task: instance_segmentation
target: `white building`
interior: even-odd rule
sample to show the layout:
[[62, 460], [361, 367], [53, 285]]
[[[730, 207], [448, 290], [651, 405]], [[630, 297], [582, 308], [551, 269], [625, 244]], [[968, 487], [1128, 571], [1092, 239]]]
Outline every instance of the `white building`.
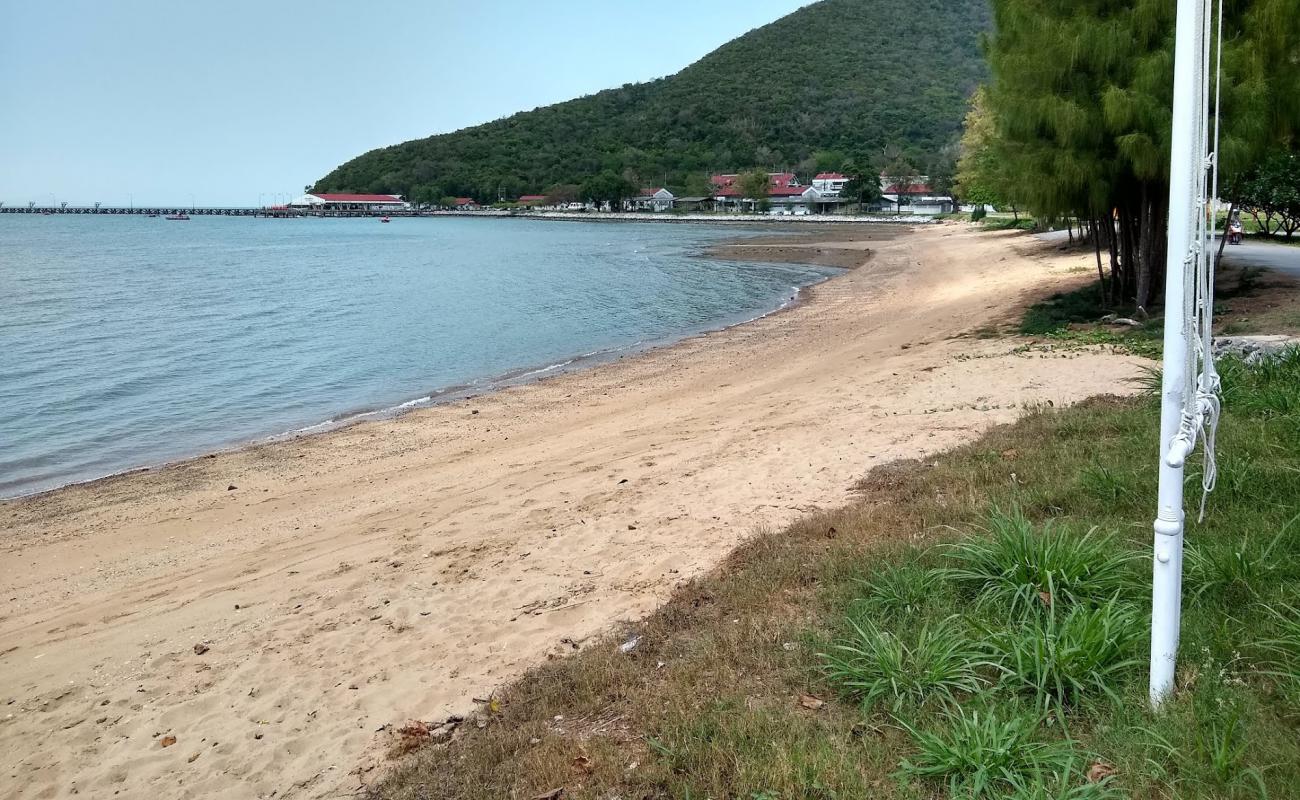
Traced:
[[404, 202], [400, 195], [361, 194], [343, 193], [325, 193], [319, 194], [309, 193], [301, 196], [290, 203], [290, 207], [313, 211], [358, 214], [395, 212], [409, 210], [410, 205]]
[[630, 200], [629, 204], [632, 210], [660, 212], [667, 211], [672, 209], [675, 197], [670, 191], [665, 188], [643, 189], [638, 196]]
[[835, 172], [823, 172], [816, 175], [812, 182], [812, 187], [818, 190], [824, 198], [838, 197], [850, 179], [845, 175]]

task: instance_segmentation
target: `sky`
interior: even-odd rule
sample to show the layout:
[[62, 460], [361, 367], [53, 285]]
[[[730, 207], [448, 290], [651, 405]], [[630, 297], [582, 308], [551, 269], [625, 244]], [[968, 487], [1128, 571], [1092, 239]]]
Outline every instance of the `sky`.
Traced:
[[0, 201], [13, 205], [67, 202], [74, 205], [180, 204], [248, 206], [285, 201], [344, 161], [373, 148], [456, 129], [608, 88], [671, 74], [736, 36], [794, 11], [810, 0], [390, 0], [386, 2], [199, 0], [0, 0]]

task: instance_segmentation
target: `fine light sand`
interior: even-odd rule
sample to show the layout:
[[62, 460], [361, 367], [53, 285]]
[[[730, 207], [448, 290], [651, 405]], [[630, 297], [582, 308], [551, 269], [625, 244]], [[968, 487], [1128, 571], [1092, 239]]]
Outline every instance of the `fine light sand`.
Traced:
[[530, 665], [580, 648], [616, 623], [645, 613], [756, 530], [784, 525], [807, 510], [844, 503], [852, 483], [875, 464], [945, 449], [1016, 416], [1025, 405], [1130, 390], [1137, 360], [1098, 352], [1024, 352], [1018, 342], [965, 337], [1032, 293], [1086, 277], [1088, 255], [1063, 255], [1021, 236], [975, 233], [961, 226], [930, 226], [889, 241], [860, 239], [838, 230], [820, 249], [853, 251], [864, 266], [812, 289], [806, 303], [759, 321], [587, 371], [299, 440], [267, 444], [0, 504], [0, 587], [0, 797], [299, 798], [347, 796], [380, 771], [387, 726], [463, 713]]

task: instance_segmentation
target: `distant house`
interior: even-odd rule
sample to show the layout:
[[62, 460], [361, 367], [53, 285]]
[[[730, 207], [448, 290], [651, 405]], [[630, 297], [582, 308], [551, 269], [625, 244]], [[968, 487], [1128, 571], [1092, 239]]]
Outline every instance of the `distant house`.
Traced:
[[546, 204], [547, 200], [546, 195], [523, 195], [519, 197], [517, 202], [522, 205], [533, 206], [541, 206]]
[[933, 216], [952, 213], [955, 208], [953, 198], [945, 196], [922, 196], [913, 197], [909, 205], [905, 207], [912, 215]]
[[404, 202], [400, 195], [339, 193], [309, 193], [301, 196], [290, 203], [289, 208], [323, 212], [362, 214], [367, 213], [384, 213], [408, 210], [411, 206]]
[[817, 174], [812, 181], [812, 186], [822, 193], [824, 197], [838, 197], [850, 179], [846, 176], [837, 172], [823, 172]]
[[455, 200], [455, 209], [457, 210], [472, 211], [480, 208], [479, 204], [472, 198], [466, 197], [457, 197]]
[[880, 183], [881, 187], [881, 210], [889, 210], [899, 207], [901, 198], [901, 205], [908, 212], [916, 215], [929, 216], [950, 213], [955, 209], [952, 197], [935, 195], [929, 176], [915, 176], [903, 182], [892, 182], [888, 176], [882, 174]]
[[820, 188], [816, 185], [803, 186], [793, 172], [769, 173], [769, 186], [766, 198], [745, 198], [737, 185], [738, 174], [720, 174], [711, 177], [711, 182], [715, 188], [715, 199], [718, 209], [734, 211], [757, 210], [757, 206], [765, 199], [770, 207], [769, 213], [776, 215], [805, 215], [830, 211], [841, 202], [837, 191], [826, 188]]
[[637, 197], [633, 198], [629, 201], [630, 208], [635, 211], [646, 211], [659, 212], [671, 210], [674, 205], [675, 196], [667, 188], [649, 188], [641, 190]]

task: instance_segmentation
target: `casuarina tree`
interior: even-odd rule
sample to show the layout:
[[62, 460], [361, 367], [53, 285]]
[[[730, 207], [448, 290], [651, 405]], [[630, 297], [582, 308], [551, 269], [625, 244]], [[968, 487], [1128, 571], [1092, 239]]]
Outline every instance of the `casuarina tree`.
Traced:
[[[1147, 307], [1159, 296], [1164, 276], [1173, 67], [1172, 54], [1176, 4], [1167, 0], [993, 0], [996, 32], [985, 43], [993, 78], [986, 97], [994, 134], [980, 157], [996, 163], [994, 190], [1049, 221], [1072, 217], [1091, 220], [1109, 257], [1111, 273], [1108, 289], [1112, 300]], [[1244, 170], [1272, 145], [1288, 139], [1300, 124], [1300, 82], [1287, 77], [1300, 55], [1300, 0], [1225, 0], [1221, 165], [1225, 173]]]

